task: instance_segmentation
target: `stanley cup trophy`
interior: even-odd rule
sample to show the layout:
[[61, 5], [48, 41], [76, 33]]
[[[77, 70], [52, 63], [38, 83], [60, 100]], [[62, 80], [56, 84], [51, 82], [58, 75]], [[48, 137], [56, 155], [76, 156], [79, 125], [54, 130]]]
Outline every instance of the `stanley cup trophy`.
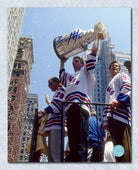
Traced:
[[92, 29], [85, 31], [78, 29], [70, 33], [63, 36], [59, 36], [55, 38], [54, 39], [53, 43], [55, 52], [59, 58], [64, 59], [68, 59], [68, 58], [84, 51], [87, 50], [88, 45], [93, 41], [94, 41], [96, 37], [100, 32], [100, 39], [105, 39], [107, 37], [107, 33], [106, 29], [104, 25], [100, 20], [98, 23], [94, 25], [94, 29]]

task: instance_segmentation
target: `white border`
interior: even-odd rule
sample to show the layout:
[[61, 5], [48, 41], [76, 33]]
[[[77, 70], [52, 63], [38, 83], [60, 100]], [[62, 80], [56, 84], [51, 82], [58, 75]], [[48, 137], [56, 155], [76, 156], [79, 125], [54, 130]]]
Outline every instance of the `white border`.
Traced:
[[[138, 79], [137, 72], [138, 74], [138, 60], [137, 62], [138, 54], [138, 0], [19, 0], [21, 1], [15, 0], [1, 0], [0, 5], [0, 102], [0, 147], [1, 145], [0, 152], [0, 169], [20, 170], [24, 169], [28, 170], [33, 169], [42, 169], [40, 170], [47, 169], [51, 170], [54, 169], [59, 169], [64, 168], [64, 170], [71, 169], [79, 170], [86, 169], [110, 169], [129, 169], [137, 166], [138, 159], [138, 146], [137, 148], [138, 130], [137, 126], [138, 124], [138, 109], [137, 105], [138, 93], [137, 83]], [[118, 164], [120, 163], [106, 163], [108, 164], [102, 163], [98, 164], [89, 163], [81, 164], [83, 163], [69, 164], [64, 163], [54, 164], [29, 164], [21, 163], [23, 164], [17, 163], [15, 164], [7, 162], [7, 8], [9, 7], [123, 7], [132, 8], [132, 80], [133, 84], [132, 105], [133, 110], [132, 111], [133, 132], [132, 135], [132, 163], [128, 164], [129, 163]]]

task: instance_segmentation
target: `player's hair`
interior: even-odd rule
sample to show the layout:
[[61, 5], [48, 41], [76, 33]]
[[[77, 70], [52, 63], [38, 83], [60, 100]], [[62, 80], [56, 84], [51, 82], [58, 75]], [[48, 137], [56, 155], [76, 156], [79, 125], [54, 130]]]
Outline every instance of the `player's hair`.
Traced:
[[131, 61], [125, 61], [124, 64], [124, 66], [128, 67], [126, 68], [131, 68]]
[[77, 58], [79, 59], [82, 64], [84, 64], [84, 62], [83, 58], [82, 58], [78, 56], [74, 56], [73, 59], [73, 60]]
[[118, 61], [117, 60], [113, 60], [110, 65], [109, 68], [110, 69], [112, 64], [117, 63], [119, 65], [119, 69], [121, 69], [121, 67]]
[[58, 87], [62, 87], [62, 83], [60, 81], [57, 77], [52, 77], [48, 80], [48, 84], [51, 79], [53, 82], [59, 81], [58, 82]]

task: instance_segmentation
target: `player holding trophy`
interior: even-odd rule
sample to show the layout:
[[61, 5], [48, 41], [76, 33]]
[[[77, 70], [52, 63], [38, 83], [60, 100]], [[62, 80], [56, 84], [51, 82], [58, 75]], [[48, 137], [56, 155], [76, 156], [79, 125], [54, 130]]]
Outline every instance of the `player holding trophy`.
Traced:
[[[60, 79], [62, 84], [66, 87], [65, 96], [65, 108], [65, 112], [67, 116], [67, 123], [68, 133], [70, 152], [66, 160], [69, 162], [86, 162], [87, 160], [87, 148], [88, 130], [89, 124], [88, 119], [90, 114], [91, 108], [91, 107], [88, 103], [92, 103], [92, 91], [94, 87], [95, 79], [94, 73], [96, 60], [96, 55], [98, 50], [99, 40], [100, 39], [102, 39], [106, 38], [107, 34], [106, 30], [102, 22], [99, 22], [99, 23], [95, 25], [94, 29], [91, 34], [90, 33], [88, 37], [88, 34], [86, 33], [77, 39], [76, 38], [76, 43], [72, 43], [74, 42], [72, 41], [69, 42], [69, 47], [67, 46], [69, 51], [67, 53], [67, 47], [65, 51], [64, 49], [65, 45], [65, 41], [67, 44], [67, 38], [64, 42], [64, 47], [63, 47], [61, 42], [60, 47], [57, 43], [57, 47], [56, 53], [58, 53], [58, 57], [60, 58]], [[65, 70], [64, 65], [67, 60], [69, 56], [76, 54], [80, 50], [76, 50], [79, 48], [82, 50], [83, 45], [86, 44], [85, 45], [90, 43], [90, 42], [94, 41], [92, 47], [90, 54], [87, 57], [86, 63], [85, 65], [83, 59], [78, 56], [73, 57], [73, 62], [72, 62], [75, 73], [71, 75], [71, 74], [65, 72]], [[74, 103], [69, 103], [69, 102], [73, 102]], [[91, 39], [89, 36], [91, 35]], [[78, 103], [82, 103], [82, 104], [78, 104]], [[59, 49], [57, 48], [60, 48], [60, 52]], [[71, 50], [72, 47], [72, 52]], [[84, 52], [84, 47], [83, 50]]]

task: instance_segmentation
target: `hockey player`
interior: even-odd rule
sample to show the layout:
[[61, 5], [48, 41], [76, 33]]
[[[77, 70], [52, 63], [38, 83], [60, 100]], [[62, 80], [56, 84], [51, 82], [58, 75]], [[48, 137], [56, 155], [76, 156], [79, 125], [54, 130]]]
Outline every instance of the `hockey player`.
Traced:
[[124, 67], [125, 65], [128, 70], [128, 72], [131, 79], [131, 61], [125, 61], [124, 63]]
[[60, 77], [62, 84], [66, 87], [65, 96], [65, 102], [75, 102], [73, 103], [66, 103], [65, 106], [65, 111], [67, 114], [67, 123], [68, 135], [69, 141], [70, 153], [67, 158], [67, 161], [72, 162], [83, 162], [87, 161], [87, 148], [88, 128], [89, 124], [88, 121], [89, 113], [90, 115], [91, 106], [82, 104], [80, 105], [76, 103], [80, 102], [87, 103], [92, 102], [92, 91], [94, 87], [95, 80], [94, 71], [96, 59], [96, 54], [98, 49], [99, 39], [102, 39], [100, 33], [99, 33], [96, 38], [93, 44], [93, 46], [91, 52], [87, 57], [86, 63], [85, 65], [83, 61], [81, 58], [77, 56], [73, 58], [73, 65], [75, 73], [71, 75], [70, 74], [65, 72], [64, 65], [66, 61], [61, 59], [60, 62]]
[[119, 155], [121, 156], [116, 157], [116, 161], [119, 162], [130, 162], [131, 158], [131, 154], [129, 130], [129, 125], [131, 122], [131, 114], [127, 106], [130, 105], [131, 84], [130, 78], [127, 74], [120, 72], [120, 66], [117, 60], [113, 60], [110, 65], [109, 69], [111, 77], [111, 79], [107, 87], [106, 92], [106, 103], [110, 104], [110, 106], [106, 107], [105, 108], [103, 115], [103, 120], [102, 127], [105, 129], [109, 130], [113, 141], [114, 146], [117, 145], [121, 145], [123, 146], [125, 151], [123, 156]]
[[44, 112], [40, 111], [39, 110], [38, 114], [39, 112], [38, 117], [42, 117], [43, 115], [48, 114], [48, 119], [45, 127], [45, 131], [49, 134], [48, 145], [48, 162], [60, 162], [61, 150], [61, 120], [62, 104], [64, 97], [65, 90], [62, 86], [62, 85], [57, 77], [53, 77], [49, 79], [48, 84], [48, 85], [52, 92], [53, 90], [55, 93], [51, 102], [49, 100], [48, 102], [48, 97], [46, 97], [46, 100], [49, 105], [49, 106], [44, 109]]

